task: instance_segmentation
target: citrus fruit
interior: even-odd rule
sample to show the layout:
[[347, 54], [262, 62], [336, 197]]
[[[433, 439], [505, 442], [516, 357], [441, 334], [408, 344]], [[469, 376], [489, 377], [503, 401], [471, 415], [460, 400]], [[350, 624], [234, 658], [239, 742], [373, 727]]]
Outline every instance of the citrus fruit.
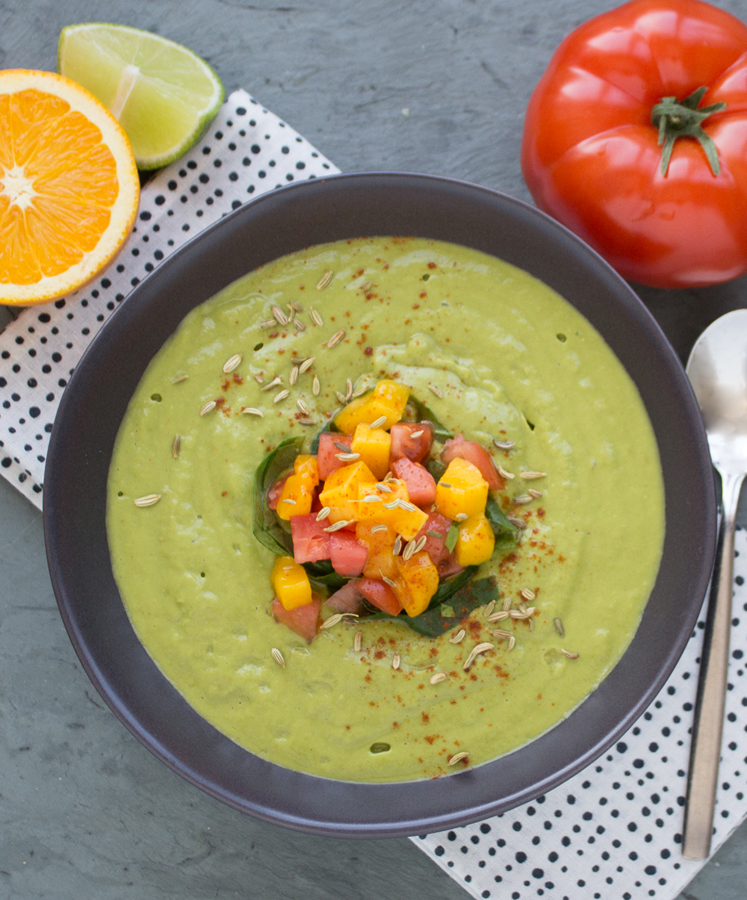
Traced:
[[109, 263], [127, 239], [137, 212], [140, 182], [128, 138], [113, 117], [95, 97], [79, 85], [55, 73], [23, 70], [0, 70], [0, 248], [0, 303], [26, 305], [51, 301], [81, 287]]
[[154, 34], [127, 26], [102, 23], [85, 23], [65, 27], [59, 36], [58, 71], [86, 87], [109, 109], [122, 126], [130, 139], [138, 167], [143, 170], [158, 168], [180, 157], [196, 142], [217, 113], [224, 98], [224, 87], [207, 62], [183, 46]]

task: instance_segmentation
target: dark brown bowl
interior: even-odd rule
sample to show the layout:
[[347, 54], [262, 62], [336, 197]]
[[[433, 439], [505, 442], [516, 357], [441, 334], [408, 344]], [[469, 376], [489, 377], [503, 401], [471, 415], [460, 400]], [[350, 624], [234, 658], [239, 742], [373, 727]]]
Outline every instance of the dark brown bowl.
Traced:
[[[62, 618], [85, 670], [112, 711], [148, 749], [186, 779], [220, 800], [262, 819], [309, 832], [355, 836], [413, 835], [436, 831], [488, 817], [541, 795], [588, 765], [626, 731], [663, 686], [691, 634], [707, 584], [714, 554], [716, 505], [710, 459], [698, 409], [682, 367], [659, 327], [633, 292], [598, 255], [562, 226], [524, 203], [490, 190], [456, 181], [418, 175], [381, 173], [330, 177], [274, 191], [235, 211], [180, 249], [134, 290], [84, 354], [63, 396], [51, 438], [45, 478], [44, 524], [49, 567]], [[435, 780], [380, 785], [340, 782], [291, 771], [246, 752], [202, 719], [167, 682], [139, 642], [126, 615], [112, 574], [105, 524], [107, 474], [116, 434], [131, 396], [151, 358], [191, 309], [255, 267], [310, 245], [364, 235], [409, 235], [449, 241], [488, 252], [530, 272], [568, 299], [602, 334], [636, 383], [654, 427], [663, 466], [666, 502], [666, 535], [660, 571], [636, 636], [614, 670], [568, 718], [522, 749], [472, 770]]]

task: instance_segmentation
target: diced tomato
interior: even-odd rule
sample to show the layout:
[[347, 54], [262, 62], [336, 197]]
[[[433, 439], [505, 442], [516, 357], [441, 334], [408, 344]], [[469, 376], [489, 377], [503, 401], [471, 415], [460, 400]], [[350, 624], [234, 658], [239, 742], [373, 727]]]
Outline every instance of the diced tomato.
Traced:
[[463, 571], [463, 567], [457, 563], [455, 554], [453, 552], [437, 564], [438, 573], [441, 580], [445, 579], [458, 574]]
[[270, 510], [276, 510], [284, 486], [287, 479], [291, 473], [288, 474], [277, 479], [270, 487], [267, 492], [267, 500]]
[[450, 520], [438, 513], [431, 513], [427, 521], [417, 536], [418, 540], [425, 534], [426, 540], [423, 549], [430, 557], [432, 562], [437, 566], [449, 557], [449, 551], [446, 546], [446, 538], [452, 524]]
[[358, 583], [358, 589], [370, 604], [383, 611], [392, 615], [398, 615], [403, 609], [402, 605], [391, 587], [381, 580], [369, 578], [363, 578]]
[[348, 577], [354, 577], [362, 574], [368, 555], [368, 547], [356, 538], [356, 534], [341, 530], [330, 535], [330, 557], [333, 569], [339, 574]]
[[295, 562], [302, 564], [308, 562], [314, 562], [330, 558], [330, 534], [324, 531], [326, 521], [318, 522], [314, 513], [304, 515], [292, 516], [290, 522]]
[[272, 605], [272, 612], [276, 621], [287, 626], [298, 635], [311, 642], [317, 633], [318, 629], [321, 606], [321, 598], [314, 593], [311, 603], [296, 607], [291, 610], [286, 610], [277, 598], [273, 598]]
[[422, 509], [433, 504], [436, 499], [436, 483], [433, 477], [424, 466], [405, 457], [391, 461], [391, 470], [394, 476], [405, 483], [410, 501]]
[[490, 454], [480, 443], [473, 441], [465, 441], [463, 435], [457, 434], [455, 438], [446, 440], [441, 456], [442, 461], [448, 465], [454, 458], [462, 458], [476, 466], [487, 483], [490, 490], [505, 490], [505, 481], [498, 472]]
[[326, 604], [337, 612], [346, 613], [352, 613], [361, 614], [363, 607], [363, 601], [364, 597], [358, 587], [359, 582], [358, 579], [353, 578], [327, 599]]
[[429, 422], [407, 423], [400, 422], [392, 426], [390, 430], [391, 440], [390, 460], [394, 460], [402, 458], [407, 458], [415, 462], [419, 462], [427, 456], [433, 442], [433, 427]]
[[325, 481], [332, 472], [350, 463], [337, 459], [337, 455], [344, 451], [338, 445], [345, 446], [350, 453], [352, 436], [329, 432], [321, 432], [319, 439], [317, 458], [320, 480]]

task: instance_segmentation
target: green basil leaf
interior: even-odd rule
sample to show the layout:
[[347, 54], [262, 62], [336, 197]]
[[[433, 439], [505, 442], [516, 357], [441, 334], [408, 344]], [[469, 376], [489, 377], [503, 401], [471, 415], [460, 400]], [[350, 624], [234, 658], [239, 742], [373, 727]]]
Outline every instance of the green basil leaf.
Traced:
[[459, 529], [456, 524], [452, 524], [450, 527], [445, 540], [445, 545], [450, 554], [454, 550], [459, 536]]
[[[365, 617], [373, 619], [389, 619], [400, 623], [425, 636], [436, 637], [455, 627], [475, 608], [500, 597], [497, 580], [493, 576], [477, 581], [470, 581], [479, 567], [471, 565], [458, 575], [441, 584], [428, 609], [418, 616], [410, 617], [403, 612], [396, 616], [386, 614], [364, 602]], [[433, 604], [440, 592], [440, 598]]]
[[404, 416], [405, 420], [414, 422], [427, 421], [434, 427], [434, 439], [442, 443], [446, 440], [454, 437], [453, 433], [448, 430], [436, 417], [432, 410], [426, 405], [413, 396], [410, 396], [407, 403]]
[[416, 632], [429, 637], [437, 637], [452, 629], [467, 617], [472, 610], [493, 600], [499, 599], [500, 595], [497, 581], [493, 575], [484, 579], [474, 580], [463, 586], [453, 594], [448, 603], [448, 611], [454, 615], [442, 615], [440, 605], [429, 609], [417, 617], [406, 617], [405, 623]]
[[277, 555], [293, 554], [292, 536], [283, 526], [275, 511], [271, 510], [267, 501], [267, 491], [284, 472], [292, 468], [296, 457], [302, 452], [303, 437], [285, 440], [267, 456], [256, 470], [254, 484], [253, 534], [260, 543]]
[[461, 572], [446, 580], [441, 581], [437, 590], [430, 602], [428, 609], [431, 609], [449, 599], [459, 590], [472, 579], [478, 570], [478, 566], [468, 566]]
[[315, 562], [304, 563], [303, 566], [312, 582], [330, 588], [334, 591], [342, 587], [347, 583], [349, 579], [337, 573], [333, 568], [330, 560], [322, 560]]
[[439, 481], [446, 470], [446, 465], [439, 459], [434, 457], [429, 459], [427, 463], [425, 464], [428, 471], [437, 483]]
[[502, 549], [510, 548], [516, 544], [519, 530], [514, 524], [510, 522], [498, 503], [493, 497], [489, 497], [486, 505], [485, 514], [494, 532], [496, 539], [496, 547]]

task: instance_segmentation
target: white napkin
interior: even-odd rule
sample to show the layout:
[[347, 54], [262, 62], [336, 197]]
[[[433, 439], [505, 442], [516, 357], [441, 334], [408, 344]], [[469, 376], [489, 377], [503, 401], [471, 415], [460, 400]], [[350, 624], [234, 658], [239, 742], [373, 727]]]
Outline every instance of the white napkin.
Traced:
[[[412, 840], [475, 897], [521, 900], [543, 896], [560, 900], [642, 900], [649, 897], [672, 900], [704, 864], [682, 858], [679, 841], [692, 717], [702, 636], [702, 621], [663, 692], [639, 721], [606, 756], [545, 797], [482, 823]], [[132, 288], [170, 254], [200, 230], [253, 197], [292, 181], [323, 176], [340, 171], [303, 138], [242, 90], [230, 95], [205, 137], [184, 157], [159, 173], [143, 188], [137, 225], [118, 259], [88, 287], [57, 303], [25, 310], [0, 336], [0, 472], [41, 509], [44, 466], [50, 432], [62, 392], [86, 346]], [[747, 682], [741, 649], [733, 649], [719, 793], [713, 848], [714, 852], [747, 815]], [[747, 538], [739, 532], [733, 648], [747, 647]]]
[[87, 287], [55, 303], [27, 309], [0, 334], [0, 473], [41, 509], [44, 467], [49, 439], [60, 397], [81, 355], [105, 321], [138, 283], [172, 252], [212, 222], [256, 196], [291, 182], [328, 175], [339, 171], [306, 140], [241, 89], [231, 94], [204, 137], [188, 154], [161, 171], [143, 187], [136, 227], [115, 262]]

